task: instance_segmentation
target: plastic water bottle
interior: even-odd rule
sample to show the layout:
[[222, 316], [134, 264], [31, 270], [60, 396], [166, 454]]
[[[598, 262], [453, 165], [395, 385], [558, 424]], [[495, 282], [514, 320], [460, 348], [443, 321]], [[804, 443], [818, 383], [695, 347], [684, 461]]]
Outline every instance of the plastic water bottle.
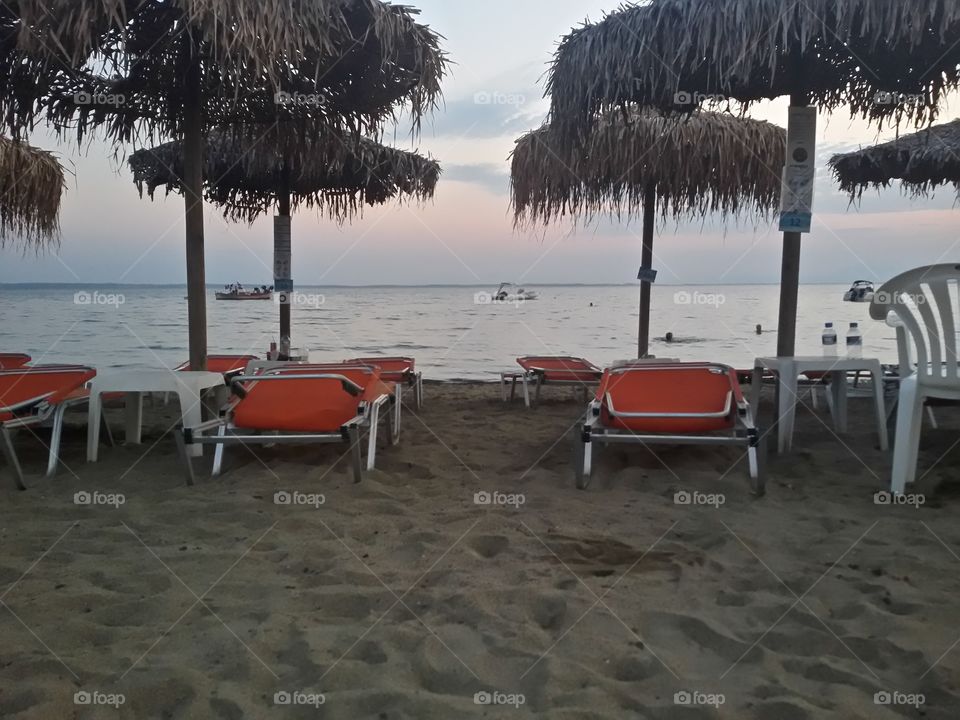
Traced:
[[850, 323], [850, 327], [846, 337], [847, 353], [848, 357], [855, 358], [862, 358], [862, 353], [863, 339], [858, 323]]
[[837, 347], [838, 337], [835, 329], [833, 323], [829, 322], [825, 324], [822, 336], [823, 355], [828, 356], [837, 356]]

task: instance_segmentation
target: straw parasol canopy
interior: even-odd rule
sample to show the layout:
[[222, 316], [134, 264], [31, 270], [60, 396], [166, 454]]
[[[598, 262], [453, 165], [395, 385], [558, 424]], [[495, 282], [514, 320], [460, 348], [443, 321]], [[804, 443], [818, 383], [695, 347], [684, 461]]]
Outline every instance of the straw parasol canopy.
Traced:
[[[275, 285], [280, 301], [280, 352], [288, 356], [291, 339], [291, 298], [293, 291], [291, 260], [291, 213], [302, 207], [316, 208], [341, 224], [351, 219], [367, 205], [383, 204], [393, 199], [423, 201], [432, 197], [441, 172], [439, 164], [430, 158], [388, 147], [368, 138], [357, 140], [343, 137], [330, 128], [315, 127], [309, 143], [277, 126], [260, 127], [261, 141], [252, 146], [235, 132], [221, 131], [208, 137], [204, 159], [205, 192], [207, 200], [222, 208], [227, 219], [251, 222], [274, 207], [278, 210], [274, 222], [274, 251]], [[141, 196], [145, 187], [152, 199], [157, 188], [163, 186], [168, 191], [183, 192], [184, 146], [180, 141], [135, 153], [128, 159]]]
[[549, 125], [520, 137], [513, 152], [511, 184], [515, 219], [518, 224], [548, 224], [569, 215], [589, 219], [608, 212], [618, 218], [642, 214], [645, 190], [654, 188], [660, 214], [679, 219], [702, 216], [713, 212], [736, 216], [748, 211], [769, 215], [779, 207], [781, 184], [779, 170], [786, 147], [785, 130], [770, 123], [711, 112], [699, 112], [678, 120], [650, 110], [630, 112], [628, 116], [612, 111], [603, 115], [583, 143], [568, 144], [557, 130]]
[[211, 128], [229, 125], [242, 132], [245, 125], [271, 122], [298, 123], [305, 138], [308, 125], [321, 120], [359, 135], [375, 132], [404, 105], [416, 131], [422, 115], [435, 107], [446, 62], [437, 33], [415, 22], [416, 10], [373, 0], [19, 0], [13, 0], [0, 9], [0, 119], [15, 137], [29, 132], [37, 121], [48, 121], [62, 133], [75, 132], [79, 141], [89, 129], [99, 128], [116, 144], [159, 135], [183, 139], [185, 159], [183, 172], [191, 368], [206, 367], [206, 304], [202, 201], [204, 133]]
[[843, 191], [849, 193], [852, 198], [859, 198], [868, 187], [887, 187], [895, 180], [899, 180], [905, 190], [915, 195], [929, 195], [939, 186], [953, 184], [960, 196], [960, 119], [910, 135], [902, 136], [896, 140], [845, 154], [834, 155], [829, 164]]
[[[586, 134], [604, 110], [635, 105], [690, 110], [700, 105], [733, 100], [747, 104], [789, 94], [792, 107], [818, 106], [830, 110], [849, 104], [852, 113], [876, 122], [910, 120], [919, 125], [934, 120], [944, 95], [960, 85], [960, 3], [956, 0], [738, 0], [651, 0], [650, 4], [625, 6], [599, 23], [575, 30], [561, 42], [549, 73], [553, 123], [572, 139]], [[794, 355], [801, 244], [801, 234], [785, 226], [777, 355]], [[796, 168], [795, 187], [810, 187], [811, 167]], [[797, 110], [795, 129], [811, 115]]]
[[652, 0], [650, 4], [625, 6], [602, 21], [575, 30], [561, 41], [550, 69], [548, 86], [555, 121], [575, 129], [588, 127], [600, 111], [629, 103], [666, 108], [698, 105], [703, 101], [731, 99], [746, 103], [804, 92], [810, 103], [830, 111], [847, 104], [855, 114], [880, 122], [905, 117], [921, 124], [933, 118], [944, 94], [960, 85], [960, 4], [955, 0], [804, 0]]
[[[441, 173], [440, 163], [415, 153], [392, 148], [365, 137], [358, 142], [348, 142], [339, 137], [324, 136], [301, 148], [294, 160], [285, 167], [285, 153], [278, 149], [276, 132], [251, 149], [241, 139], [227, 131], [208, 135], [204, 165], [205, 197], [231, 220], [251, 222], [278, 204], [284, 182], [288, 183], [291, 211], [314, 208], [340, 224], [348, 221], [368, 206], [383, 204], [393, 199], [411, 199], [422, 201], [432, 198]], [[183, 145], [179, 142], [170, 142], [151, 149], [138, 150], [128, 160], [141, 195], [146, 190], [152, 199], [158, 187], [182, 193]]]
[[568, 143], [563, 133], [549, 124], [520, 138], [512, 154], [511, 190], [516, 225], [548, 224], [568, 216], [589, 219], [608, 213], [620, 219], [643, 214], [643, 259], [638, 357], [646, 357], [649, 347], [650, 292], [655, 214], [679, 219], [701, 217], [714, 212], [729, 216], [752, 212], [768, 218], [780, 205], [781, 181], [778, 169], [786, 150], [786, 131], [769, 123], [710, 112], [696, 112], [679, 120], [648, 109], [624, 114], [612, 111], [601, 116], [587, 137], [576, 143]]
[[7, 138], [0, 138], [0, 248], [9, 243], [22, 244], [24, 248], [32, 247], [41, 248], [59, 239], [59, 223], [58, 219], [62, 194], [65, 187], [64, 170], [53, 154]]
[[416, 22], [417, 9], [371, 0], [148, 0], [132, 3], [115, 0], [19, 0], [0, 16], [0, 78], [7, 89], [0, 96], [5, 120], [14, 133], [41, 117], [83, 135], [91, 127], [101, 127], [115, 140], [126, 141], [143, 129], [159, 135], [181, 135], [189, 95], [185, 91], [191, 68], [199, 63], [203, 113], [207, 126], [298, 117], [323, 117], [329, 122], [340, 120], [369, 132], [392, 113], [398, 102], [406, 105], [415, 124], [436, 105], [447, 60], [435, 32]]

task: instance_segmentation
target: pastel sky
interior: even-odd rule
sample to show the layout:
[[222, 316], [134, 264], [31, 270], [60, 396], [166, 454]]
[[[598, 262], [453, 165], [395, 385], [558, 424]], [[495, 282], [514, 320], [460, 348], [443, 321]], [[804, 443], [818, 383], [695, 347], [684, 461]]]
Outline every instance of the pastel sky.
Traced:
[[[574, 229], [568, 225], [537, 232], [514, 232], [509, 205], [509, 155], [516, 137], [542, 123], [549, 103], [543, 97], [543, 73], [560, 37], [586, 18], [597, 20], [618, 4], [613, 0], [488, 0], [482, 3], [445, 0], [410, 0], [423, 11], [421, 19], [442, 34], [454, 65], [444, 88], [445, 102], [412, 143], [405, 128], [387, 139], [396, 146], [428, 153], [441, 161], [445, 171], [434, 201], [424, 206], [395, 206], [366, 210], [363, 217], [342, 228], [306, 210], [294, 218], [294, 274], [297, 284], [488, 284], [509, 280], [527, 283], [628, 283], [635, 280], [640, 261], [639, 221]], [[0, 282], [179, 283], [186, 280], [181, 196], [140, 200], [124, 161], [115, 158], [113, 149], [97, 141], [79, 150], [38, 130], [31, 141], [58, 152], [72, 173], [62, 212], [62, 246], [54, 253], [24, 256], [10, 248], [0, 251]], [[910, 200], [895, 189], [868, 195], [859, 207], [850, 208], [823, 166], [830, 154], [894, 137], [891, 129], [879, 133], [841, 110], [820, 120], [815, 231], [804, 239], [803, 282], [847, 282], [860, 278], [882, 280], [908, 267], [960, 259], [960, 215], [952, 189], [941, 190], [934, 199]], [[780, 264], [780, 235], [771, 224], [721, 223], [714, 217], [703, 223], [660, 226], [655, 261], [664, 283], [730, 283], [777, 282]], [[227, 223], [215, 209], [206, 208], [207, 273], [210, 284], [272, 282], [272, 221], [267, 217], [251, 225]], [[753, 107], [752, 116], [785, 125], [785, 100]], [[953, 120], [960, 103], [953, 97], [940, 120]]]

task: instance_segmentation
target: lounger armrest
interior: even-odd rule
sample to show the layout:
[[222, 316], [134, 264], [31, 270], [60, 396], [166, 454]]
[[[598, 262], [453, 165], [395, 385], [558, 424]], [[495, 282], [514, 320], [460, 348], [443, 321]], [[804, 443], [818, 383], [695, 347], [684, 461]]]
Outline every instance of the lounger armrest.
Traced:
[[4, 405], [0, 405], [0, 412], [6, 412], [15, 413], [38, 406], [45, 402], [48, 398], [55, 394], [54, 392], [50, 392], [43, 395], [16, 403], [8, 406]]
[[248, 394], [246, 388], [240, 378], [230, 379], [229, 385], [232, 393], [241, 399], [246, 398]]
[[610, 392], [606, 393], [604, 402], [608, 412], [611, 417], [647, 419], [712, 419], [723, 418], [729, 416], [731, 412], [733, 404], [733, 391], [727, 393], [724, 409], [721, 411], [713, 413], [671, 413], [665, 412], [653, 413], [619, 412], [615, 409]]

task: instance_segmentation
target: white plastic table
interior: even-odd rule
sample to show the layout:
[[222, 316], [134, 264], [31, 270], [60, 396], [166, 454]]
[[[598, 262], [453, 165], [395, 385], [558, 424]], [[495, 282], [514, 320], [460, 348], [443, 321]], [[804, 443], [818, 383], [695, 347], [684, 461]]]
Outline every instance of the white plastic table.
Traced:
[[820, 356], [801, 357], [757, 358], [754, 366], [751, 390], [751, 404], [758, 409], [761, 397], [763, 372], [769, 371], [778, 375], [778, 448], [781, 453], [791, 451], [796, 406], [798, 401], [798, 376], [807, 372], [818, 372], [827, 373], [831, 376], [830, 389], [833, 396], [834, 424], [838, 433], [847, 432], [847, 373], [851, 371], [868, 371], [873, 379], [873, 391], [880, 446], [881, 450], [887, 451], [889, 445], [886, 423], [883, 370], [879, 359]]
[[[204, 372], [173, 371], [162, 369], [145, 369], [98, 373], [91, 383], [88, 416], [88, 428], [87, 461], [97, 462], [102, 408], [102, 395], [106, 393], [126, 393], [126, 428], [125, 439], [127, 444], [140, 444], [141, 437], [143, 394], [152, 392], [173, 393], [179, 397], [182, 420], [185, 427], [196, 427], [202, 423], [201, 393], [212, 388], [222, 388], [218, 402], [222, 403], [226, 396], [224, 378], [220, 373]], [[194, 456], [202, 455], [202, 445], [195, 445], [187, 449]]]

